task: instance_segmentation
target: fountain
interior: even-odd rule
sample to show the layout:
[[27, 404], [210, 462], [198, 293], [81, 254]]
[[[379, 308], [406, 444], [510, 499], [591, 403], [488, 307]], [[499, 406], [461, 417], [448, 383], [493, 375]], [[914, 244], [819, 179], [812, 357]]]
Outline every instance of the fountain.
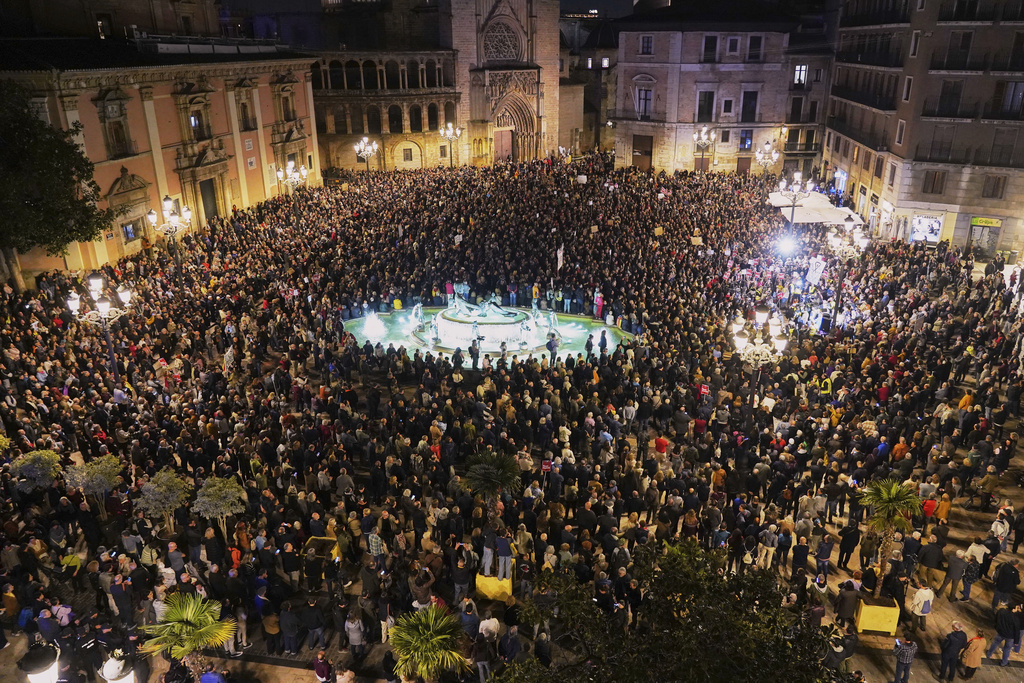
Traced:
[[413, 333], [423, 345], [451, 351], [458, 347], [466, 351], [475, 339], [482, 353], [501, 352], [503, 344], [510, 351], [529, 350], [543, 348], [551, 333], [559, 338], [557, 316], [552, 313], [546, 319], [535, 306], [531, 312], [502, 307], [495, 297], [478, 305], [472, 304], [457, 294], [445, 309], [434, 315], [428, 329], [424, 330], [423, 312], [414, 308], [413, 317], [416, 327]]

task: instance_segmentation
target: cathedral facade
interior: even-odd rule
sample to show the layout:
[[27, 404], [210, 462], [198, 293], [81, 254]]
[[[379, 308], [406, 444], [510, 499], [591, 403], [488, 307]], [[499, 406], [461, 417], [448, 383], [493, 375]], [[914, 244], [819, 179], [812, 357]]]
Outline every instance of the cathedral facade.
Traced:
[[456, 82], [461, 92], [458, 107], [458, 118], [465, 130], [462, 148], [471, 164], [484, 165], [507, 159], [519, 161], [543, 157], [557, 150], [559, 111], [559, 6], [556, 0], [450, 0], [442, 11], [448, 15], [441, 21], [442, 42], [457, 52]]

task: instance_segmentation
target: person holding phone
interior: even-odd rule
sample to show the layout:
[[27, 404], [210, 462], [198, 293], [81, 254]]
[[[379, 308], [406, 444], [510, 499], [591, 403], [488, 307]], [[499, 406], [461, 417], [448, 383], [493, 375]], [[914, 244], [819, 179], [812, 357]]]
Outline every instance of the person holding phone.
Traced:
[[908, 683], [912, 664], [917, 653], [918, 645], [911, 637], [903, 640], [896, 638], [893, 653], [896, 657], [896, 669], [894, 683]]

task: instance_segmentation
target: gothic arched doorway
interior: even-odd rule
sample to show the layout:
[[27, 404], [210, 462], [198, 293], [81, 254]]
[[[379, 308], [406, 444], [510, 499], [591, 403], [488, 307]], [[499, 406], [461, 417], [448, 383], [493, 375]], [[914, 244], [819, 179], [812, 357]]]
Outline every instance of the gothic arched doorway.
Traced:
[[510, 158], [514, 161], [533, 159], [537, 157], [536, 140], [536, 117], [528, 104], [519, 97], [510, 94], [496, 108], [496, 113], [493, 119], [494, 131], [494, 161], [503, 161]]

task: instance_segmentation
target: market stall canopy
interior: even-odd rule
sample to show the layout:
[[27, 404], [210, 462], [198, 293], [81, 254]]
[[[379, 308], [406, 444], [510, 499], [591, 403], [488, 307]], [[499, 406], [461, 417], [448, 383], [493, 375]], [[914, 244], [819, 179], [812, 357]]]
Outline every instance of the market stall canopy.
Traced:
[[846, 223], [847, 217], [852, 216], [854, 225], [859, 226], [864, 225], [864, 220], [857, 214], [847, 207], [836, 207], [833, 209], [837, 212], [835, 220], [822, 221], [829, 224], [842, 225]]
[[[821, 193], [815, 192], [811, 192], [808, 196], [798, 201], [796, 206], [801, 207], [817, 208], [820, 207], [831, 207], [832, 205], [827, 196]], [[786, 207], [792, 208], [793, 201], [784, 196], [782, 192], [774, 191], [769, 194], [769, 201], [772, 206], [781, 208]]]

